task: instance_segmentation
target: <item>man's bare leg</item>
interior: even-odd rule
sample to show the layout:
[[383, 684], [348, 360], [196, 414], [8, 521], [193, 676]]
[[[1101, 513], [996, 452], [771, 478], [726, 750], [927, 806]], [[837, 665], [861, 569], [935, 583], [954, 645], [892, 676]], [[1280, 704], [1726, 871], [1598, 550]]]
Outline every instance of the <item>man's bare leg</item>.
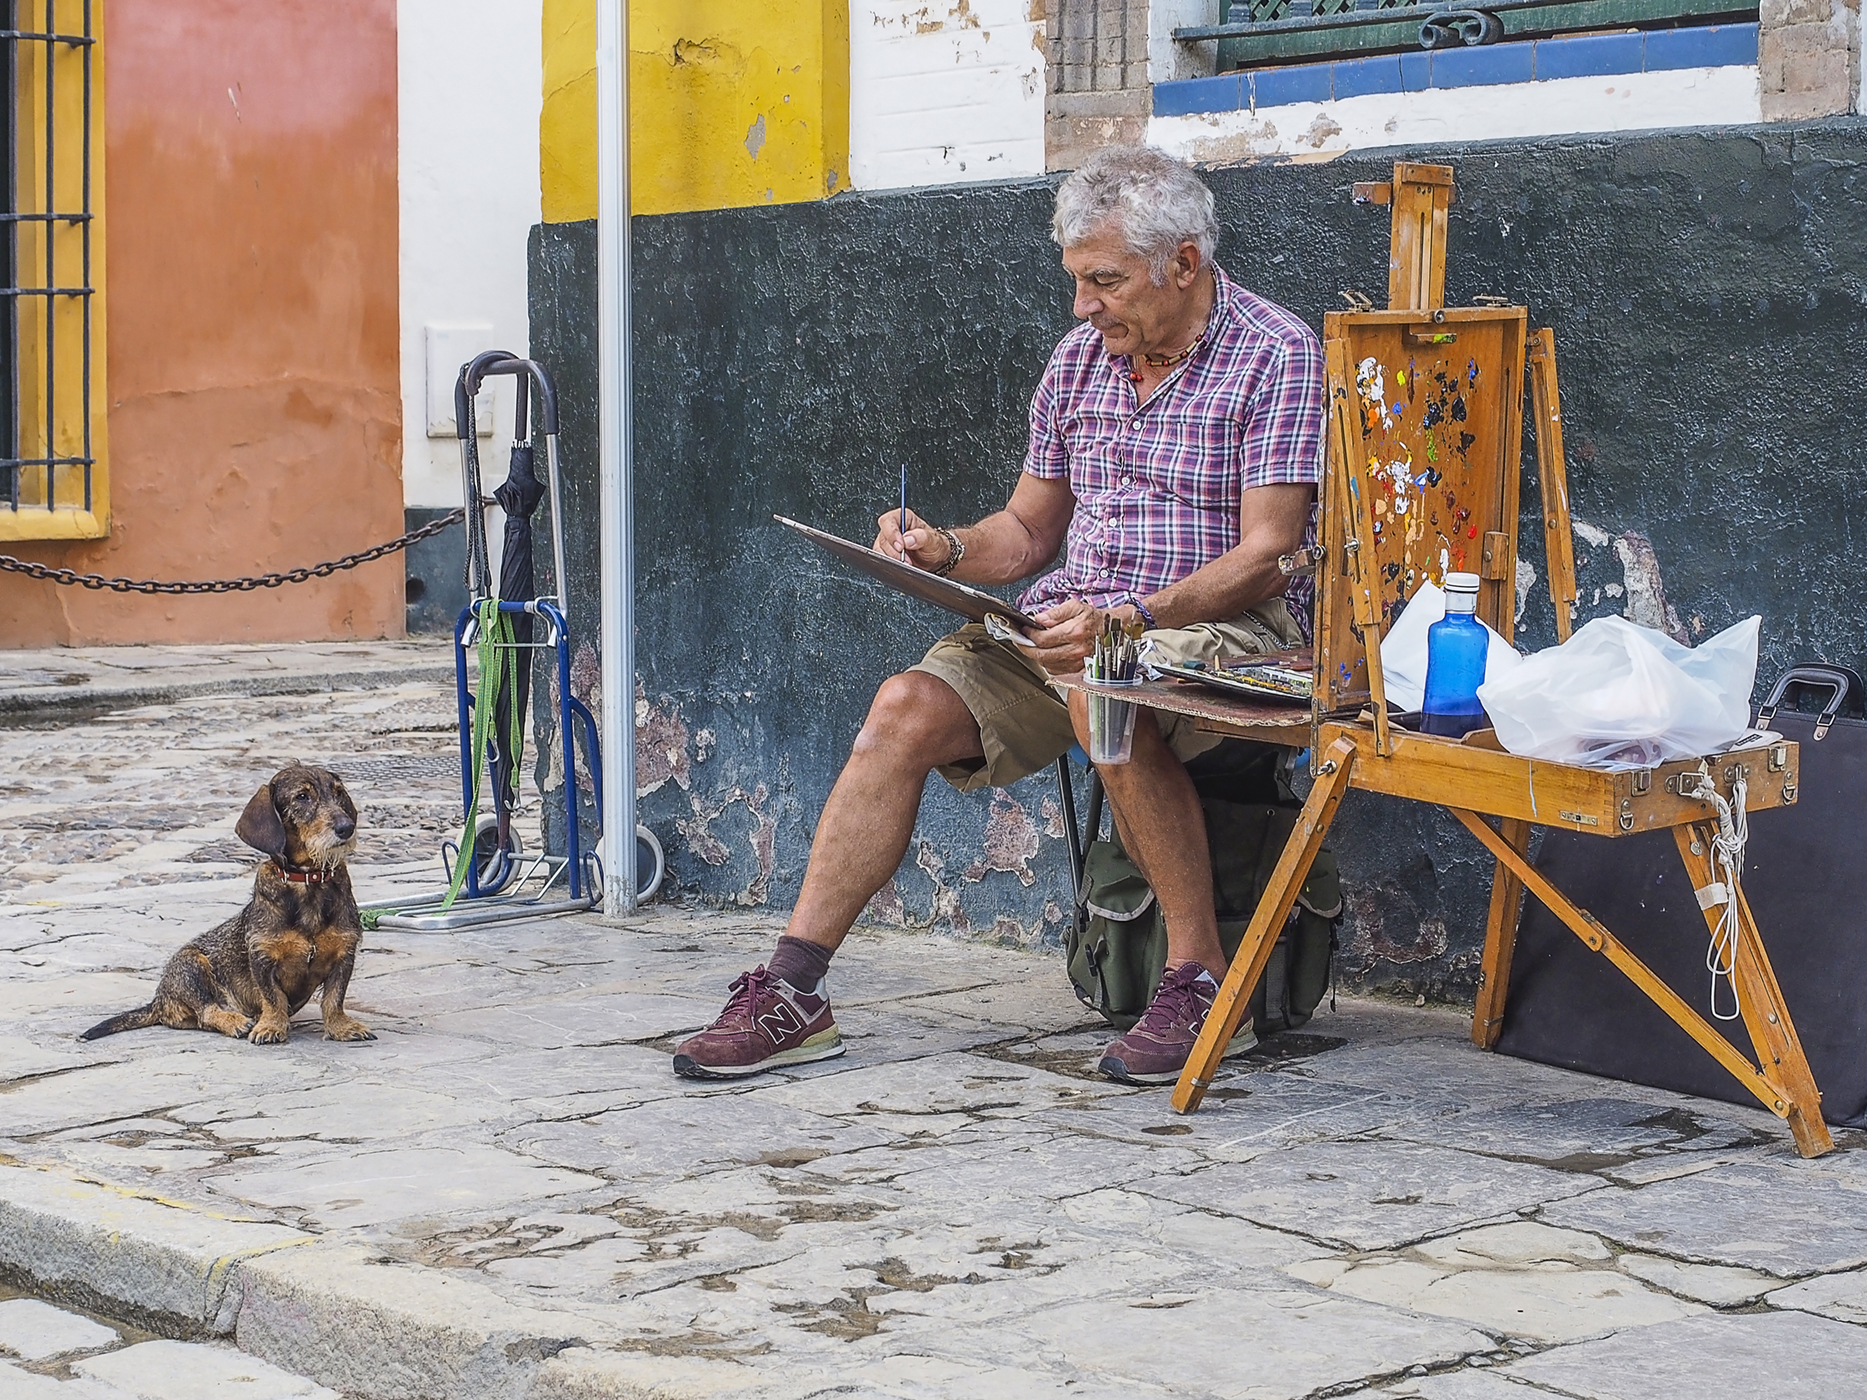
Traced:
[[847, 761], [820, 815], [799, 900], [788, 923], [786, 934], [834, 951], [870, 899], [893, 876], [905, 855], [928, 774], [938, 766], [984, 756], [977, 723], [952, 687], [930, 674], [910, 671], [891, 677], [879, 690]]
[[[1213, 883], [1203, 811], [1191, 779], [1167, 745], [1151, 715], [1145, 711], [1137, 716], [1132, 760], [1127, 764], [1101, 766], [1099, 771], [1121, 833], [1123, 845], [1152, 887], [1167, 922], [1168, 969], [1190, 960], [1198, 963], [1218, 979], [1222, 979], [1228, 962], [1221, 948], [1213, 900]], [[1071, 692], [1070, 713], [1080, 743], [1088, 749], [1087, 703], [1082, 691]]]
[[[1167, 970], [1146, 1012], [1136, 1024], [1106, 1048], [1097, 1068], [1114, 1079], [1139, 1084], [1167, 1084], [1179, 1079], [1228, 965], [1218, 937], [1208, 845], [1202, 807], [1184, 767], [1167, 746], [1151, 714], [1138, 715], [1130, 763], [1099, 768], [1126, 849], [1153, 889], [1167, 924]], [[1071, 695], [1071, 716], [1079, 739], [1087, 747], [1087, 705], [1082, 691]], [[1256, 1042], [1243, 1030], [1225, 1053], [1240, 1053]]]
[[676, 1074], [705, 1079], [732, 1078], [783, 1065], [809, 1063], [845, 1053], [823, 984], [832, 954], [874, 893], [895, 873], [905, 853], [927, 778], [935, 766], [983, 756], [979, 729], [962, 701], [947, 683], [923, 672], [908, 672], [890, 678], [882, 685], [820, 817], [798, 904], [766, 967], [742, 975], [718, 1020], [676, 1047], [673, 1064]]

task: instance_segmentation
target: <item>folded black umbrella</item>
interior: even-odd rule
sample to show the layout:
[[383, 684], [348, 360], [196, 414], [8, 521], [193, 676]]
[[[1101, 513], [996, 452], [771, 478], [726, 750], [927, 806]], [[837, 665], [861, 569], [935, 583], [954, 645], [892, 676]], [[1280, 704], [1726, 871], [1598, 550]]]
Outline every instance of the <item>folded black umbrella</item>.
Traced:
[[[526, 381], [518, 378], [515, 432], [525, 436], [513, 444], [507, 478], [492, 493], [506, 516], [497, 595], [503, 601], [529, 602], [537, 598], [532, 516], [546, 491], [534, 474], [534, 450], [529, 438]], [[515, 653], [511, 688], [500, 687], [495, 698], [495, 749], [490, 754], [500, 850], [509, 850], [510, 815], [515, 798], [519, 752], [508, 753], [505, 737], [516, 731], [522, 735], [528, 698], [531, 667], [529, 652]], [[529, 644], [533, 639], [534, 619], [530, 613], [509, 614], [515, 643]]]

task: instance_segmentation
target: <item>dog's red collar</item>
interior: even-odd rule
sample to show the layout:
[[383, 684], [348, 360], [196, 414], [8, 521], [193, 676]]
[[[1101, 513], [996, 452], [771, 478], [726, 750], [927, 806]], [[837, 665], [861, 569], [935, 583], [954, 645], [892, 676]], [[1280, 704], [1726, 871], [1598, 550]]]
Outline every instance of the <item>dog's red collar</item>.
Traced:
[[283, 864], [274, 859], [271, 863], [276, 871], [286, 880], [293, 883], [312, 884], [321, 884], [335, 879], [335, 871], [315, 869], [296, 870], [288, 868]]

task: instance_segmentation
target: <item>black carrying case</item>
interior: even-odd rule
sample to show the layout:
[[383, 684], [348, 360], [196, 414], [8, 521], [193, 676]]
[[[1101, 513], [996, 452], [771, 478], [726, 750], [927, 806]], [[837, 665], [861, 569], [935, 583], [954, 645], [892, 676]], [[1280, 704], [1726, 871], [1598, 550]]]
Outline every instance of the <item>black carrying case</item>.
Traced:
[[[1867, 882], [1867, 844], [1861, 824], [1867, 791], [1867, 722], [1861, 676], [1846, 667], [1813, 663], [1792, 668], [1779, 679], [1758, 714], [1758, 724], [1800, 744], [1800, 786], [1794, 805], [1752, 814], [1742, 884], [1832, 1125], [1867, 1126]], [[1757, 1100], [1601, 955], [1592, 952], [1531, 895], [1525, 897], [1499, 1051], [1535, 1061], [1700, 1096], [1754, 1105]], [[1578, 905], [1587, 910], [1750, 1059], [1755, 1056], [1742, 1022], [1711, 1018], [1707, 926], [1669, 830], [1610, 840], [1551, 829], [1545, 835], [1535, 865]], [[1733, 1010], [1729, 985], [1720, 984], [1718, 1008]], [[1819, 698], [1819, 713], [1796, 707]]]

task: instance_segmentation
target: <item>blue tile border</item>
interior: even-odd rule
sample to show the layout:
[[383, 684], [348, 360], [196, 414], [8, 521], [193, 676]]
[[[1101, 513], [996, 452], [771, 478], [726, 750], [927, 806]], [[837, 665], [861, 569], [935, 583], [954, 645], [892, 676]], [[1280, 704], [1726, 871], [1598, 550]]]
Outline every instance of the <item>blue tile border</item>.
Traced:
[[1563, 37], [1445, 50], [1290, 65], [1156, 84], [1153, 89], [1154, 115], [1173, 116], [1327, 101], [1358, 96], [1477, 86], [1512, 85], [1534, 81], [1695, 68], [1756, 65], [1759, 27], [1754, 23]]
[[1533, 81], [1535, 42], [1526, 42], [1455, 48], [1431, 53], [1431, 86], [1441, 88], [1516, 84]]
[[1378, 57], [1333, 62], [1333, 96], [1338, 99], [1346, 97], [1404, 92], [1401, 55], [1387, 55]]
[[1254, 108], [1284, 105], [1300, 102], [1321, 102], [1331, 100], [1333, 63], [1261, 69], [1251, 71]]
[[1689, 68], [1750, 65], [1758, 62], [1759, 28], [1756, 24], [1708, 26], [1645, 33], [1645, 71], [1659, 71]]
[[1235, 72], [1212, 77], [1155, 84], [1153, 98], [1155, 115], [1184, 115], [1237, 109], [1249, 104], [1250, 94], [1243, 74]]
[[1552, 38], [1535, 43], [1535, 79], [1540, 80], [1559, 78], [1615, 75], [1643, 71], [1645, 34], [1627, 33]]

